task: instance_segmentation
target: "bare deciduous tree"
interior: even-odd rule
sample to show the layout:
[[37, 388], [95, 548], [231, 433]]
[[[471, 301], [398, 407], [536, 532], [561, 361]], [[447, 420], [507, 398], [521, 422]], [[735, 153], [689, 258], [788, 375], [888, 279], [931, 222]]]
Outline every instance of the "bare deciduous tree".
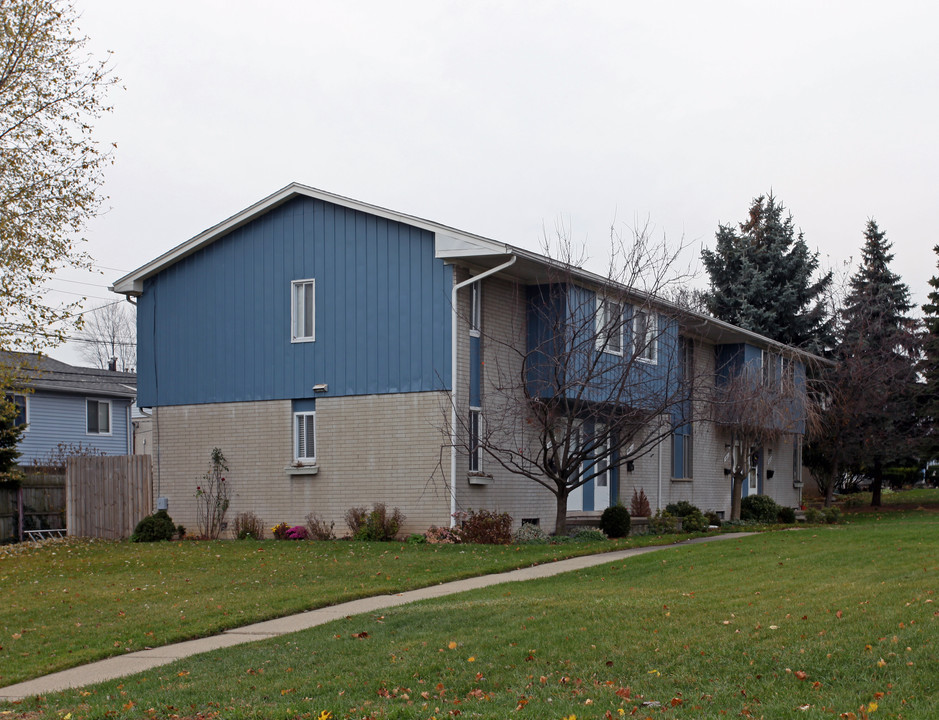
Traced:
[[81, 342], [80, 353], [85, 360], [102, 369], [114, 369], [130, 373], [136, 369], [136, 311], [133, 306], [123, 302], [112, 302], [98, 307], [86, 315], [84, 328], [78, 338]]
[[711, 420], [723, 431], [727, 440], [725, 463], [731, 473], [731, 520], [738, 520], [740, 516], [743, 484], [757, 469], [761, 452], [785, 435], [801, 435], [808, 428], [814, 428], [817, 417], [817, 409], [806, 390], [806, 379], [796, 358], [765, 352], [762, 365], [747, 363], [739, 355], [727, 358], [718, 369], [716, 383], [712, 389], [710, 407]]
[[565, 231], [559, 231], [554, 246], [543, 248], [548, 259], [538, 285], [515, 285], [515, 318], [526, 318], [509, 329], [481, 329], [487, 349], [482, 395], [484, 422], [472, 413], [458, 413], [457, 445], [469, 455], [480, 454], [504, 469], [546, 488], [556, 497], [556, 533], [565, 532], [570, 493], [615, 466], [621, 466], [649, 452], [670, 435], [675, 420], [682, 420], [692, 393], [691, 371], [681, 350], [678, 332], [681, 312], [672, 304], [659, 300], [670, 284], [684, 282], [688, 274], [678, 264], [683, 247], [652, 239], [646, 227], [626, 235], [611, 232], [610, 262], [605, 276], [590, 276], [578, 268], [582, 260]]

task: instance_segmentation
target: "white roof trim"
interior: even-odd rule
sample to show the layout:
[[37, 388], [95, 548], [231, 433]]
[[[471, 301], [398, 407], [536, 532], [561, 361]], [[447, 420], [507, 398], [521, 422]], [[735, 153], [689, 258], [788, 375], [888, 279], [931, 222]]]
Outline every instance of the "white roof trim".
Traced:
[[450, 255], [443, 255], [438, 253], [438, 257], [505, 254], [509, 251], [505, 245], [492, 240], [420, 218], [366, 203], [297, 183], [291, 184], [172, 249], [116, 281], [110, 289], [114, 292], [132, 296], [139, 295], [143, 293], [143, 281], [257, 217], [297, 196], [309, 197], [429, 231], [434, 233], [437, 241]]

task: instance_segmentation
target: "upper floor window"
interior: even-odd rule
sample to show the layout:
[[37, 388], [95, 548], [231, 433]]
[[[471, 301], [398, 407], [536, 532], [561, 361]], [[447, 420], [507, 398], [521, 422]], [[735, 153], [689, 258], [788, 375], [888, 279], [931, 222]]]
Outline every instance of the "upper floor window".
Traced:
[[314, 288], [315, 282], [312, 278], [305, 280], [296, 280], [291, 283], [291, 321], [292, 327], [291, 338], [292, 342], [306, 342], [314, 340], [315, 295]]
[[481, 293], [480, 282], [473, 282], [470, 287], [470, 334], [477, 337], [480, 335], [481, 323]]
[[86, 400], [86, 409], [87, 421], [86, 432], [89, 434], [111, 434], [111, 402], [106, 400], [89, 400]]
[[603, 297], [598, 295], [597, 300], [596, 323], [596, 339], [597, 349], [612, 354], [621, 355], [623, 350], [623, 326], [622, 321], [623, 305], [609, 298]]
[[765, 387], [776, 387], [778, 382], [778, 363], [779, 359], [778, 355], [767, 350], [762, 350], [762, 385]]
[[28, 424], [28, 405], [27, 396], [20, 394], [8, 394], [5, 399], [14, 405], [16, 410], [13, 420], [14, 427], [20, 427]]
[[635, 309], [633, 316], [633, 332], [634, 352], [637, 359], [647, 362], [657, 363], [657, 338], [656, 315], [645, 310]]

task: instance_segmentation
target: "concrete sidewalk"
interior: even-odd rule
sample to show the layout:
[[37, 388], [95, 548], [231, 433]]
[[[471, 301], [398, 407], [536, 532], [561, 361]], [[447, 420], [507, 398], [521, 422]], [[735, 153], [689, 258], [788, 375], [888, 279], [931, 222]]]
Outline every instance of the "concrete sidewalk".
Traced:
[[23, 682], [0, 689], [0, 700], [10, 701], [100, 682], [145, 671], [193, 655], [300, 631], [351, 615], [379, 611], [419, 600], [439, 597], [504, 583], [544, 578], [567, 572], [609, 563], [651, 552], [693, 544], [745, 537], [754, 533], [738, 533], [691, 539], [681, 543], [624, 550], [567, 559], [501, 573], [459, 580], [391, 595], [379, 595], [232, 629], [218, 635], [121, 655]]

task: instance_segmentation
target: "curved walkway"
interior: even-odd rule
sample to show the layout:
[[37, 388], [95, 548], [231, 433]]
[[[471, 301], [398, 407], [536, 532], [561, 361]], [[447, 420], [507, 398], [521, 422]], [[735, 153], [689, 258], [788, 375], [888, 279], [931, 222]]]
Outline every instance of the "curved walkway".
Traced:
[[0, 689], [0, 700], [11, 701], [105, 681], [141, 672], [197, 654], [300, 631], [351, 615], [377, 611], [420, 600], [439, 597], [504, 583], [537, 579], [617, 561], [650, 552], [693, 544], [745, 537], [754, 533], [735, 533], [693, 539], [674, 544], [622, 550], [567, 559], [500, 573], [464, 579], [390, 595], [378, 595], [232, 629], [217, 635], [125, 654], [26, 681]]

